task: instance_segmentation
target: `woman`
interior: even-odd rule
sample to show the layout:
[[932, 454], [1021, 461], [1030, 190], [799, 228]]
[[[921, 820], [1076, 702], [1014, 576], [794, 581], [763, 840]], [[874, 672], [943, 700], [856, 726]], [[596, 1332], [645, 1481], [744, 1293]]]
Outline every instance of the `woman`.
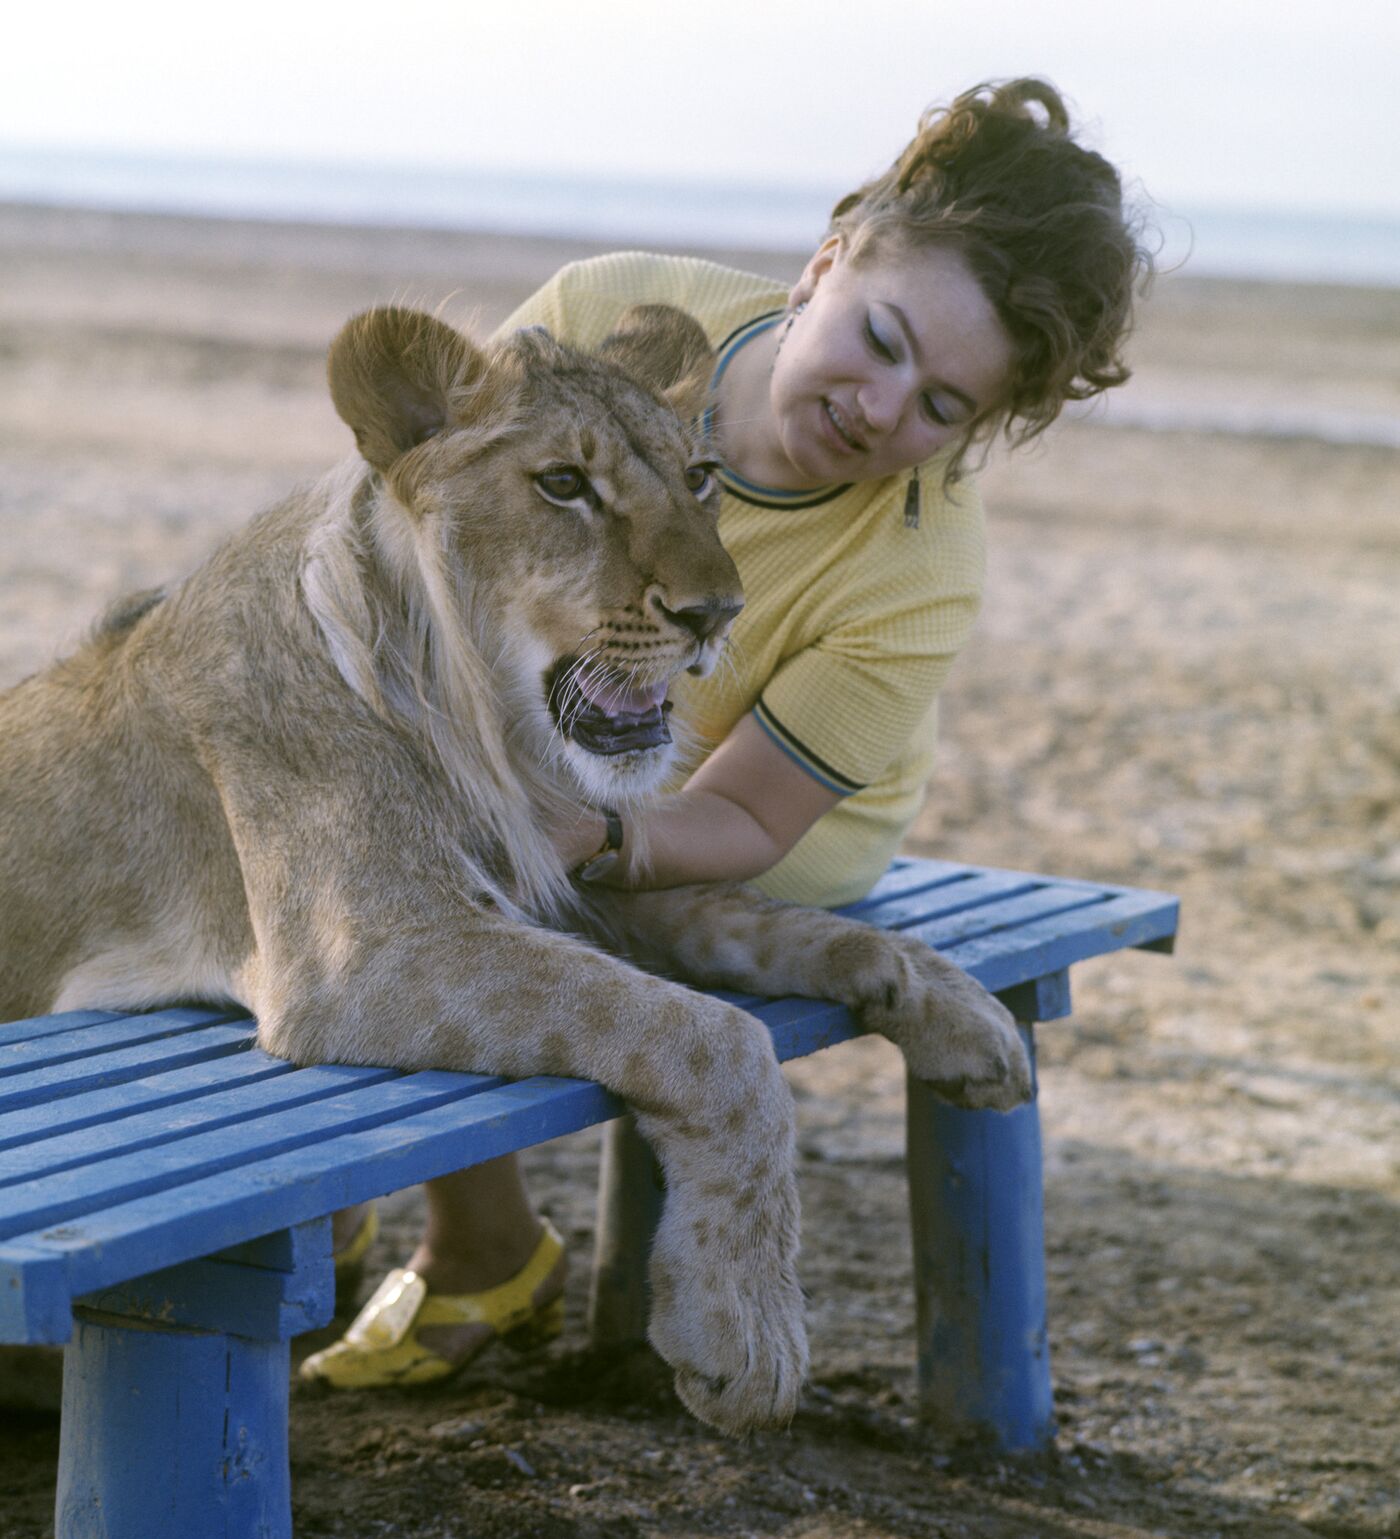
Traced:
[[[1074, 142], [1063, 101], [1044, 81], [1020, 80], [976, 88], [923, 118], [918, 133], [887, 172], [837, 203], [828, 235], [792, 289], [701, 261], [631, 253], [570, 265], [527, 302], [502, 329], [541, 324], [566, 343], [595, 346], [632, 303], [669, 302], [696, 315], [719, 350], [710, 423], [722, 464], [721, 534], [739, 568], [748, 601], [731, 639], [732, 667], [684, 689], [683, 712], [712, 750], [684, 786], [646, 812], [647, 871], [630, 870], [628, 833], [594, 815], [561, 834], [581, 878], [654, 888], [720, 879], [752, 880], [774, 897], [828, 906], [861, 897], [882, 873], [919, 807], [930, 770], [937, 694], [979, 608], [983, 554], [980, 504], [960, 474], [972, 450], [1002, 430], [1014, 445], [1036, 437], [1070, 400], [1085, 399], [1128, 378], [1121, 356], [1136, 280], [1149, 272], [1112, 165]], [[560, 1330], [565, 1262], [559, 1237], [533, 1214], [513, 1156], [430, 1184], [427, 1231], [407, 1270], [391, 1274], [340, 1342], [306, 1360], [302, 1376], [345, 1387], [432, 1381], [457, 1371], [496, 1335], [533, 1343]], [[373, 1217], [341, 1215], [341, 1230], [358, 1228], [339, 1260], [352, 1265], [370, 1245]]]

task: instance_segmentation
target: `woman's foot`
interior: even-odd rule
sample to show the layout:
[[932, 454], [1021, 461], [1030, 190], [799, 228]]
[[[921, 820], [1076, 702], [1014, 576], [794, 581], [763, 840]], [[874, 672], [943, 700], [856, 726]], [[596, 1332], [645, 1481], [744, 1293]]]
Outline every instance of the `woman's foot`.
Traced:
[[[494, 1236], [490, 1246], [477, 1246], [468, 1251], [434, 1249], [430, 1230], [408, 1261], [408, 1269], [422, 1278], [430, 1295], [442, 1298], [458, 1298], [493, 1294], [523, 1275], [546, 1242], [545, 1235], [555, 1233], [546, 1222], [533, 1218], [529, 1226]], [[449, 1362], [461, 1365], [471, 1360], [498, 1332], [489, 1323], [475, 1321], [462, 1323], [422, 1325], [417, 1333], [424, 1346]], [[562, 1295], [567, 1267], [561, 1241], [554, 1263], [532, 1292], [534, 1305], [539, 1312]]]
[[390, 1273], [339, 1341], [306, 1359], [300, 1370], [301, 1379], [347, 1389], [429, 1383], [452, 1376], [496, 1338], [524, 1350], [557, 1336], [562, 1329], [566, 1262], [561, 1238], [547, 1222], [535, 1222], [535, 1240], [518, 1264], [511, 1250], [458, 1258], [434, 1257], [426, 1243], [416, 1252], [409, 1267]]

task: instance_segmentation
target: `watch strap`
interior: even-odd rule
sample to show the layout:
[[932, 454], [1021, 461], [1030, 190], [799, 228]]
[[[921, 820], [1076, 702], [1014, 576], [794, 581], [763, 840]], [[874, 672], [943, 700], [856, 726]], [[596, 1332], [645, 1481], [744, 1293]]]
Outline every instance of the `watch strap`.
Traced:
[[602, 808], [601, 812], [605, 822], [605, 837], [602, 846], [593, 854], [580, 863], [573, 873], [576, 880], [586, 883], [598, 880], [614, 871], [621, 864], [624, 835], [624, 828], [619, 812], [610, 808]]

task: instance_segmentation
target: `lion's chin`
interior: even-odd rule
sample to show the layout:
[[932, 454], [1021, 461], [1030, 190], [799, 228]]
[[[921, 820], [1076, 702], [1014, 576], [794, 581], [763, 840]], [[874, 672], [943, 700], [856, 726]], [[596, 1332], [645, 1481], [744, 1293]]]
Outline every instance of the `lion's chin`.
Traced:
[[563, 760], [586, 798], [597, 805], [615, 805], [633, 802], [647, 797], [660, 789], [672, 766], [675, 756], [675, 748], [668, 735], [665, 742], [652, 747], [623, 750], [607, 754], [593, 753], [574, 740], [566, 741]]

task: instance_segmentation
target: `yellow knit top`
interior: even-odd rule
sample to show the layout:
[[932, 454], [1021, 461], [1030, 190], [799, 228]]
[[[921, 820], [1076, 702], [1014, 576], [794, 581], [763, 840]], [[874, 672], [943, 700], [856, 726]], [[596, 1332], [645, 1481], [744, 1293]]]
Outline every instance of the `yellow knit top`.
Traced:
[[[943, 491], [941, 456], [910, 474], [799, 493], [769, 491], [724, 471], [719, 532], [741, 575], [747, 602], [734, 627], [727, 664], [703, 681], [684, 676], [673, 687], [678, 709], [707, 751], [750, 710], [773, 741], [806, 771], [843, 797], [756, 886], [787, 901], [833, 906], [861, 897], [885, 870], [922, 803], [934, 751], [937, 694], [972, 625], [980, 603], [985, 552], [980, 501], [968, 486]], [[623, 252], [568, 265], [505, 321], [502, 331], [541, 324], [560, 340], [587, 350], [597, 346], [632, 304], [664, 302], [695, 315], [724, 361], [786, 304], [786, 290], [772, 280], [690, 258]]]

